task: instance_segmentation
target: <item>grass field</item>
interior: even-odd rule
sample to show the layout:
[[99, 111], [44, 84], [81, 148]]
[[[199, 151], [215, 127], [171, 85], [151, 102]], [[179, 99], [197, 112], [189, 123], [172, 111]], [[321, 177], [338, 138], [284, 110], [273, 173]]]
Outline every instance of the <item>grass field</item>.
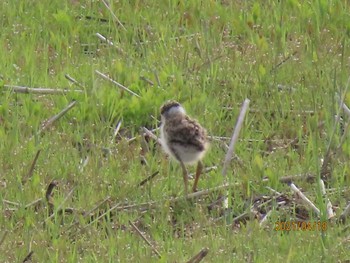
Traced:
[[[120, 262], [200, 262], [190, 259], [203, 249], [209, 249], [202, 262], [350, 262], [350, 234], [348, 222], [342, 224], [337, 221], [348, 203], [350, 174], [350, 140], [346, 135], [348, 118], [344, 113], [342, 123], [335, 117], [339, 111], [339, 97], [350, 106], [350, 92], [346, 93], [350, 62], [350, 9], [348, 1], [296, 1], [210, 1], [110, 1], [108, 9], [103, 1], [43, 1], [0, 1], [0, 213], [0, 262]], [[167, 158], [153, 139], [143, 136], [142, 127], [152, 130], [159, 126], [159, 108], [167, 99], [177, 99], [212, 135], [210, 150], [204, 159], [205, 167], [217, 167], [201, 177], [199, 190], [211, 189], [210, 193], [191, 200], [185, 200], [180, 166]], [[230, 163], [226, 180], [222, 175], [225, 156], [242, 103], [247, 97], [251, 101], [235, 150], [236, 157]], [[324, 228], [284, 231], [275, 230], [277, 222], [302, 222], [310, 223], [324, 222]], [[319, 214], [308, 207], [282, 179], [292, 175], [293, 183], [320, 209]], [[328, 221], [326, 210], [328, 197], [336, 215]], [[68, 106], [72, 106], [59, 120], [48, 121]], [[326, 195], [321, 194], [320, 177], [326, 182]], [[225, 183], [230, 184], [228, 190], [211, 190]], [[132, 93], [119, 87], [107, 77], [127, 87]], [[219, 200], [228, 195], [228, 209]], [[38, 90], [33, 88], [48, 88], [59, 94], [47, 94], [48, 90]], [[141, 238], [135, 227], [141, 231], [152, 247]], [[155, 177], [140, 186], [141, 182], [156, 172]], [[21, 86], [23, 93], [13, 86]], [[304, 180], [308, 176], [314, 180]]]

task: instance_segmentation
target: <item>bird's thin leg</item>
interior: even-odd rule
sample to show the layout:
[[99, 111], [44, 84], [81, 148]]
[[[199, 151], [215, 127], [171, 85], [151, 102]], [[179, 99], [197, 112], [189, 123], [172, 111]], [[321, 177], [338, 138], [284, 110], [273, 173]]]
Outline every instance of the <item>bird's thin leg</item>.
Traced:
[[181, 160], [180, 162], [182, 169], [183, 173], [183, 177], [185, 189], [185, 194], [187, 197], [188, 191], [188, 173], [186, 168], [183, 162]]
[[193, 192], [196, 192], [197, 190], [197, 186], [199, 179], [200, 176], [203, 169], [203, 163], [200, 161], [198, 161], [195, 177], [194, 183], [192, 188]]
[[188, 191], [188, 173], [186, 168], [183, 162], [178, 154], [174, 148], [171, 149], [174, 155], [179, 162], [182, 168], [184, 184], [185, 188], [185, 194], [187, 197]]

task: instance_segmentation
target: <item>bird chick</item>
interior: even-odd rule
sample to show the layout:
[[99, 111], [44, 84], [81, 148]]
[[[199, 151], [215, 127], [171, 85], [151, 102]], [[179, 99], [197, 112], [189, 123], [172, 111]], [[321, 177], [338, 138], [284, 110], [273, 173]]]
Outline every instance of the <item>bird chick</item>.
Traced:
[[168, 101], [160, 108], [161, 116], [160, 139], [163, 148], [165, 152], [177, 160], [180, 164], [182, 168], [185, 187], [185, 193], [187, 196], [188, 190], [188, 173], [185, 164], [195, 164], [197, 161], [197, 166], [194, 184], [192, 188], [193, 192], [196, 191], [199, 178], [203, 168], [203, 165], [201, 160], [204, 156], [208, 148], [207, 134], [205, 129], [195, 120], [188, 117], [185, 110], [181, 105], [181, 104], [175, 101]]

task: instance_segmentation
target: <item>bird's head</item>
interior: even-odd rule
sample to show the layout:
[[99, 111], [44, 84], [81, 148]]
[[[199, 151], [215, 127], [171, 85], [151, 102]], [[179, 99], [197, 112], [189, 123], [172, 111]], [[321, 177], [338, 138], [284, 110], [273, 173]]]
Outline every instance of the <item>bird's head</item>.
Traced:
[[169, 118], [179, 115], [184, 115], [186, 114], [185, 110], [181, 105], [181, 104], [176, 101], [172, 100], [171, 100], [169, 101], [168, 101], [161, 106], [160, 110], [162, 121], [163, 121]]

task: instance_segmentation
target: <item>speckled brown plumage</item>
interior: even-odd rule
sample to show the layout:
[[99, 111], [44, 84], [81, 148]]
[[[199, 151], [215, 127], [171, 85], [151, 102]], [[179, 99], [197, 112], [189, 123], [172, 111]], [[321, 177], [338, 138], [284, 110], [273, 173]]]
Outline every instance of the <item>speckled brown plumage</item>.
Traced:
[[196, 191], [197, 183], [203, 166], [202, 165], [201, 160], [208, 148], [207, 135], [206, 130], [196, 121], [187, 116], [185, 111], [181, 104], [175, 101], [168, 101], [160, 109], [161, 114], [160, 141], [165, 152], [180, 162], [183, 171], [183, 175], [185, 186], [185, 191], [187, 194], [187, 189], [188, 179], [187, 170], [184, 164], [192, 164], [197, 162], [197, 168], [195, 180], [193, 187], [193, 191]]
[[189, 118], [188, 116], [183, 117], [179, 116], [175, 116], [175, 117], [168, 119], [164, 127], [165, 130], [170, 143], [176, 143], [180, 144], [185, 147], [195, 147], [199, 151], [203, 151], [206, 149], [207, 137], [206, 130], [200, 126], [198, 122]]

